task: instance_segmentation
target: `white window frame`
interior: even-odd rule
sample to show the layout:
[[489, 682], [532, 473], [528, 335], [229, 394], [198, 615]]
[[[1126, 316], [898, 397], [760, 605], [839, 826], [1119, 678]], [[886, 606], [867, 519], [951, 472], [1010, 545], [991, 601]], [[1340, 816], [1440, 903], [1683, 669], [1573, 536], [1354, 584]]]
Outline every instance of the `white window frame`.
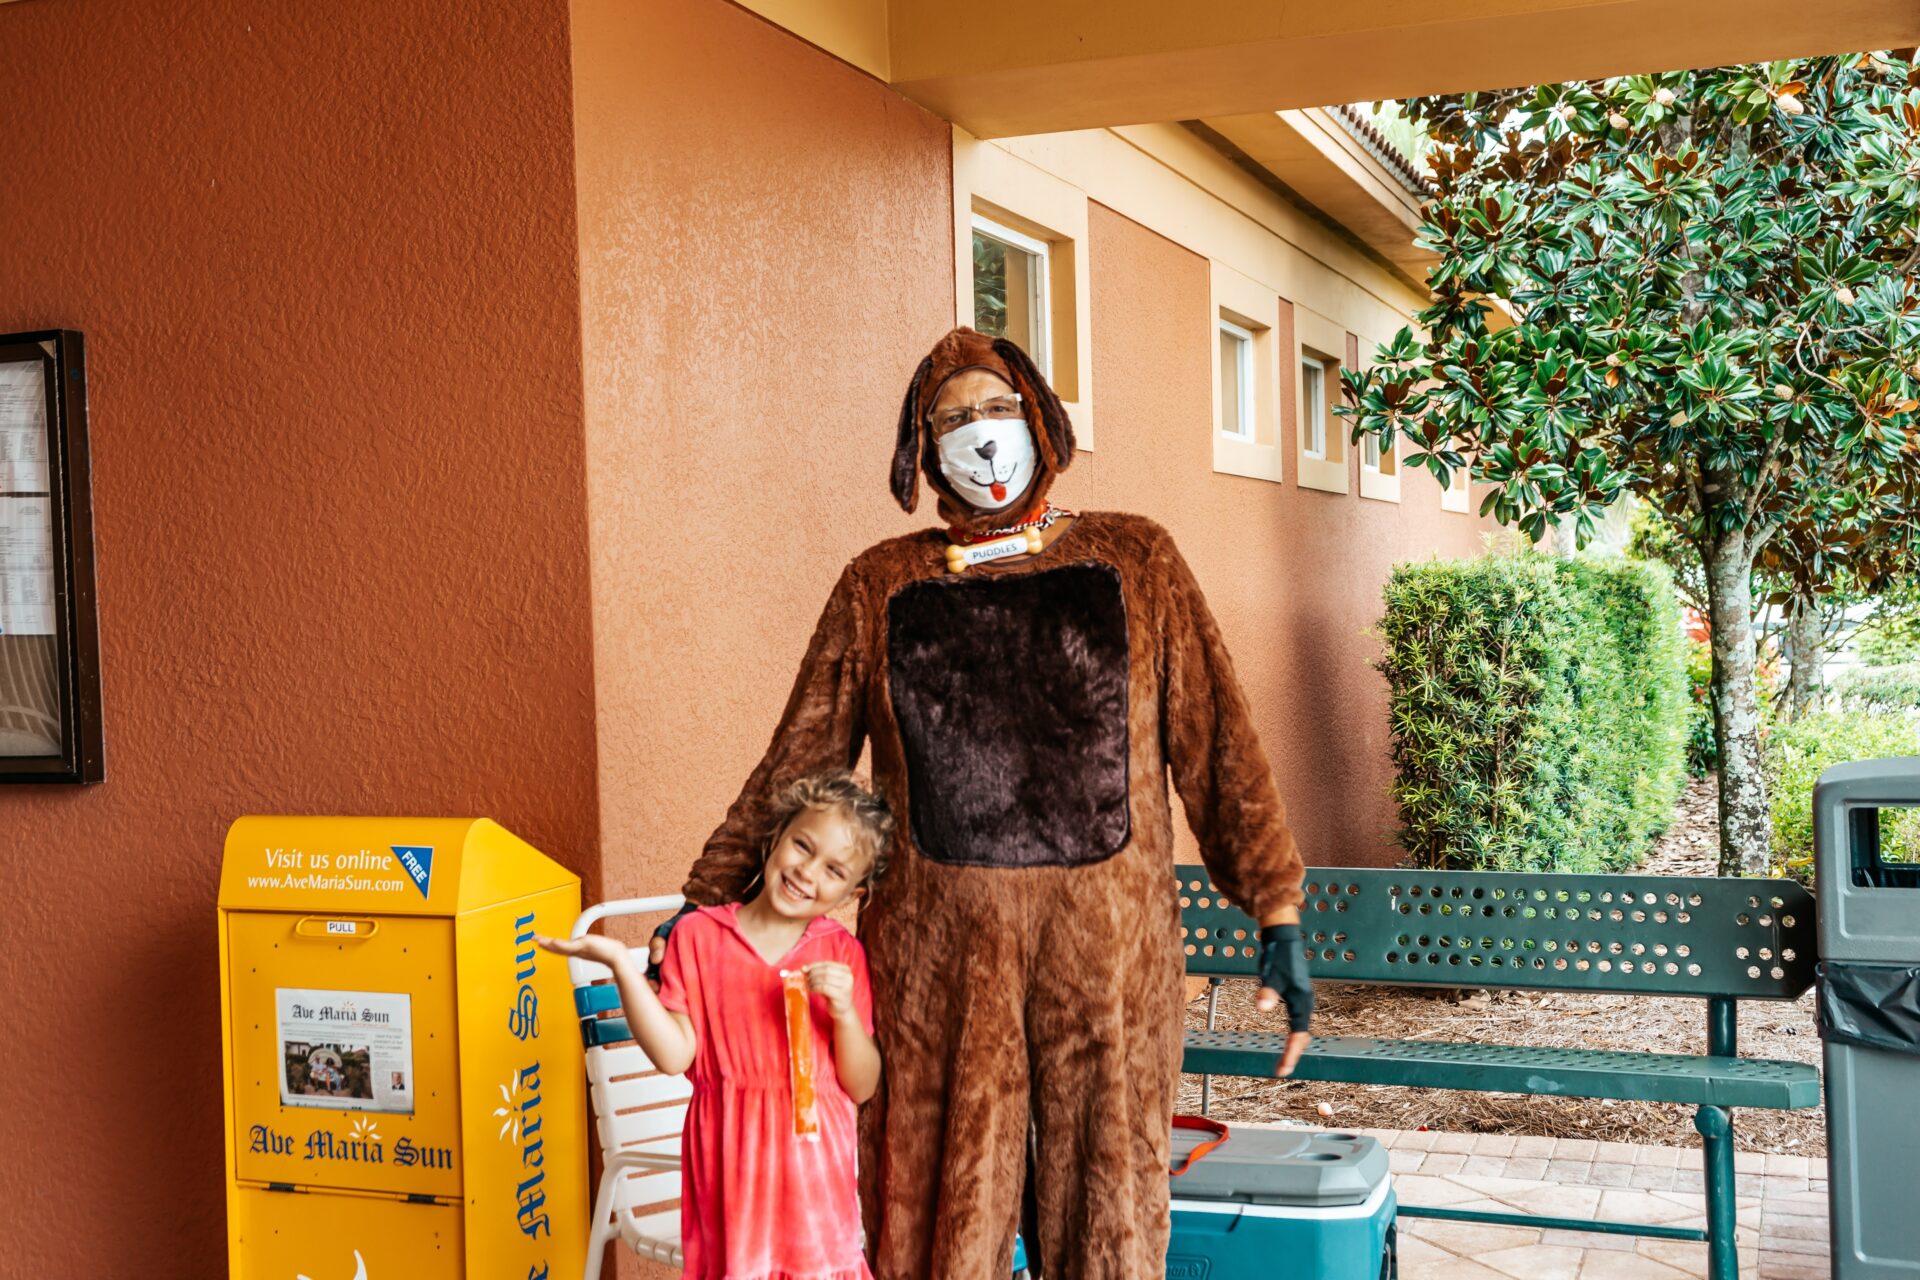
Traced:
[[1052, 300], [1051, 296], [1052, 248], [1048, 241], [1024, 233], [977, 212], [972, 213], [970, 231], [1014, 249], [1027, 253], [1036, 259], [1028, 305], [1034, 318], [1034, 341], [1027, 353], [1046, 378], [1052, 380]]
[[[1397, 433], [1391, 448], [1382, 451], [1378, 435], [1369, 434], [1361, 440], [1360, 463], [1360, 498], [1396, 503], [1401, 501], [1402, 489], [1400, 457], [1403, 435]], [[1372, 366], [1371, 354], [1380, 345], [1367, 335], [1360, 334], [1357, 341], [1360, 354], [1360, 368], [1364, 371]]]
[[[1300, 360], [1301, 380], [1301, 450], [1303, 457], [1319, 461], [1326, 461], [1326, 422], [1327, 410], [1326, 397], [1327, 365], [1325, 360], [1316, 354], [1303, 352]], [[1319, 438], [1316, 447], [1314, 440], [1316, 434]], [[1316, 376], [1308, 377], [1309, 369]]]
[[1076, 452], [1093, 452], [1096, 446], [1090, 279], [1088, 270], [1089, 200], [1085, 190], [997, 142], [979, 140], [953, 125], [952, 223], [955, 323], [972, 327], [974, 320], [972, 237], [975, 216], [1047, 244], [1047, 358], [1043, 366], [1074, 427]]
[[1472, 511], [1470, 470], [1466, 467], [1454, 469], [1448, 486], [1441, 490], [1440, 503], [1442, 510], [1455, 513], [1471, 515]]
[[[1276, 290], [1217, 261], [1210, 261], [1210, 306], [1206, 314], [1209, 355], [1213, 471], [1220, 474], [1276, 483], [1283, 479], [1279, 368], [1280, 300]], [[1234, 376], [1241, 409], [1238, 423], [1227, 422], [1222, 377]], [[1236, 338], [1242, 359], [1237, 371], [1223, 368], [1222, 335]]]
[[1401, 499], [1401, 480], [1399, 458], [1401, 439], [1397, 436], [1392, 449], [1383, 453], [1380, 449], [1377, 436], [1370, 435], [1363, 439], [1360, 460], [1360, 496], [1365, 499], [1398, 503]]
[[[1296, 300], [1292, 303], [1295, 344], [1297, 484], [1303, 488], [1344, 495], [1353, 492], [1351, 441], [1335, 420], [1333, 408], [1337, 404], [1350, 336], [1347, 326]], [[1309, 361], [1320, 366], [1320, 394], [1316, 403], [1310, 394], [1306, 367]], [[1310, 434], [1317, 430], [1319, 449], [1309, 450]]]
[[1257, 439], [1257, 420], [1258, 402], [1255, 390], [1255, 374], [1257, 358], [1256, 332], [1221, 314], [1217, 319], [1217, 331], [1233, 337], [1236, 354], [1234, 377], [1237, 384], [1238, 421], [1231, 425], [1223, 420], [1219, 425], [1221, 433], [1241, 440]]

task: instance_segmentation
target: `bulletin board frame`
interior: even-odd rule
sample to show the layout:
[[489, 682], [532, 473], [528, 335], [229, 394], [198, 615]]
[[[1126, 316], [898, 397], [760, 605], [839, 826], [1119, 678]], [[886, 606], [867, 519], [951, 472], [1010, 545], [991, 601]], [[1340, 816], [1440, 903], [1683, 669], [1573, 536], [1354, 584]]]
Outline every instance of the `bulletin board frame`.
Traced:
[[[53, 637], [53, 677], [59, 737], [58, 749], [42, 754], [0, 754], [0, 784], [93, 784], [105, 779], [87, 409], [87, 373], [84, 336], [79, 331], [54, 329], [0, 335], [0, 366], [40, 362], [45, 396], [45, 491], [20, 492], [21, 480], [0, 480], [0, 502], [43, 497], [49, 511], [47, 547], [51, 563], [50, 624], [35, 629]], [[17, 564], [0, 563], [0, 574], [22, 571]]]

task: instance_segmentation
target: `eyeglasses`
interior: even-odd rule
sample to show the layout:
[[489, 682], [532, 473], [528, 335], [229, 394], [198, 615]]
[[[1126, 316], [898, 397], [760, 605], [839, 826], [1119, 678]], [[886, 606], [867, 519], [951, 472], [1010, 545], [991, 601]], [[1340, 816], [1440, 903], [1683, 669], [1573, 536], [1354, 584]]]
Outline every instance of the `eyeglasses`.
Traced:
[[998, 419], [1012, 419], [1020, 417], [1022, 412], [1022, 397], [1018, 392], [993, 397], [974, 405], [954, 405], [935, 410], [928, 419], [939, 430], [952, 430], [966, 425], [977, 418]]

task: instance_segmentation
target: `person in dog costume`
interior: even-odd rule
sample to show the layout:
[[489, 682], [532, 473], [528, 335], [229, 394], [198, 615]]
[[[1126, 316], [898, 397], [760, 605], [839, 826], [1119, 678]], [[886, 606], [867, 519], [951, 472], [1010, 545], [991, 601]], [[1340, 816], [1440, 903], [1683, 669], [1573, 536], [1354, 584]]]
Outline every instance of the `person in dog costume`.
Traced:
[[1025, 1198], [1037, 1271], [1048, 1280], [1136, 1280], [1163, 1275], [1169, 1228], [1170, 1127], [1182, 1054], [1183, 985], [1168, 770], [1215, 884], [1261, 923], [1262, 1009], [1286, 1000], [1291, 1030], [1282, 1075], [1304, 1049], [1312, 998], [1298, 928], [1302, 864], [1228, 655], [1199, 587], [1165, 529], [1134, 514], [1063, 512], [1046, 495], [1074, 454], [1072, 425], [1052, 389], [1017, 345], [960, 327], [943, 338], [915, 370], [901, 411], [891, 473], [892, 496], [910, 513], [924, 473], [946, 526], [888, 540], [857, 556], [832, 590], [768, 750], [693, 867], [684, 891], [691, 905], [735, 901], [759, 871], [768, 799], [801, 775], [854, 764], [869, 743], [873, 779], [899, 818], [889, 870], [862, 907], [858, 933], [869, 954], [884, 1073], [880, 1095], [862, 1111], [861, 1185], [872, 1266], [879, 1280], [977, 1280], [1007, 1276]]

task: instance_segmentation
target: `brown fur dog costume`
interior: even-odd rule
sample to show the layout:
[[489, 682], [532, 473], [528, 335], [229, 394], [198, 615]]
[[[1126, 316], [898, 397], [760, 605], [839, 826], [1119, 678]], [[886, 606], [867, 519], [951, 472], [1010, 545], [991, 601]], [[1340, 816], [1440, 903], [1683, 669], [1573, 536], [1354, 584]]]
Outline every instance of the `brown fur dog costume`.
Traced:
[[[861, 912], [859, 935], [869, 951], [884, 1072], [881, 1094], [864, 1110], [861, 1178], [873, 1267], [880, 1280], [981, 1280], [1007, 1276], [1034, 1139], [1037, 1239], [1028, 1241], [1047, 1280], [1136, 1280], [1163, 1275], [1168, 1229], [1169, 1128], [1181, 1056], [1182, 984], [1168, 770], [1217, 885], [1256, 918], [1300, 899], [1301, 862], [1221, 638], [1196, 582], [1164, 529], [1136, 515], [1084, 513], [1040, 555], [949, 573], [940, 529], [888, 540], [861, 554], [843, 571], [820, 620], [770, 747], [694, 867], [684, 892], [696, 904], [736, 900], [756, 872], [770, 798], [794, 778], [825, 767], [850, 767], [870, 742], [874, 780], [899, 817], [891, 868]], [[1072, 428], [1057, 398], [1018, 347], [959, 328], [920, 363], [904, 400], [891, 476], [894, 496], [910, 512], [924, 471], [956, 533], [1002, 527], [1040, 509], [1052, 480], [1073, 458]], [[996, 371], [1024, 397], [1038, 462], [1028, 495], [984, 517], [961, 504], [940, 474], [926, 417], [945, 379], [970, 366]]]

